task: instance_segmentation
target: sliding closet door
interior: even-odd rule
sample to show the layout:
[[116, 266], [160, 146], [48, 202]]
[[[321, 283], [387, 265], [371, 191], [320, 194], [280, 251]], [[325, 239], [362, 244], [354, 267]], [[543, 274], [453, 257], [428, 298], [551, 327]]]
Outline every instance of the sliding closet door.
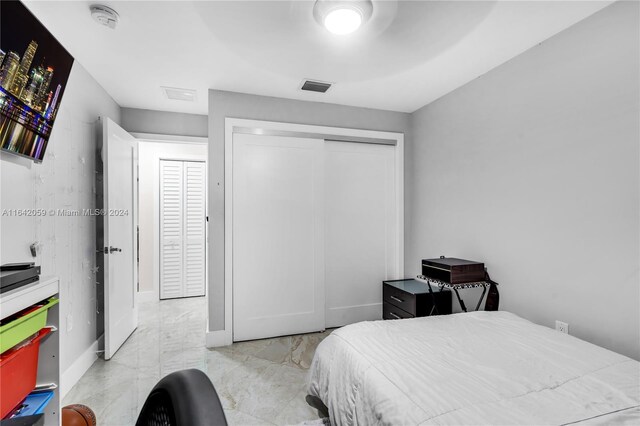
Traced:
[[395, 172], [395, 146], [338, 142], [326, 142], [325, 160], [326, 210], [326, 251], [325, 255], [326, 273], [326, 327], [335, 327], [359, 321], [381, 319], [381, 281], [397, 277], [399, 263], [397, 246], [398, 230]]
[[204, 162], [196, 162], [160, 160], [160, 299], [196, 296], [205, 295], [205, 181], [206, 167]]
[[323, 140], [314, 139], [234, 134], [233, 149], [233, 333], [234, 341], [254, 339], [322, 330], [325, 326], [324, 265]]

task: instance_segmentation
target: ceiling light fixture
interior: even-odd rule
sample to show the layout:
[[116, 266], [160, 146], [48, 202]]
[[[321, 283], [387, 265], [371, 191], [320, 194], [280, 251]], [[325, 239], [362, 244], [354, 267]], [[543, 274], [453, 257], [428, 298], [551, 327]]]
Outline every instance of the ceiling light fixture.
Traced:
[[313, 9], [314, 17], [318, 23], [325, 27], [330, 32], [337, 35], [346, 35], [354, 32], [364, 24], [371, 17], [373, 10], [373, 5], [371, 0], [316, 0]]

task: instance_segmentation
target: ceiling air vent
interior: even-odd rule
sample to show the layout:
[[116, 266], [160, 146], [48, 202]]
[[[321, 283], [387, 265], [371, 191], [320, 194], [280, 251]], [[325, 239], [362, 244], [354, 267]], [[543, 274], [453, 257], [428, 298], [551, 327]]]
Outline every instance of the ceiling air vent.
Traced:
[[167, 98], [171, 100], [192, 101], [196, 101], [196, 91], [192, 89], [165, 87], [163, 86], [162, 88]]
[[305, 80], [301, 86], [301, 90], [314, 92], [323, 93], [327, 92], [332, 85], [331, 83], [316, 81], [309, 80]]

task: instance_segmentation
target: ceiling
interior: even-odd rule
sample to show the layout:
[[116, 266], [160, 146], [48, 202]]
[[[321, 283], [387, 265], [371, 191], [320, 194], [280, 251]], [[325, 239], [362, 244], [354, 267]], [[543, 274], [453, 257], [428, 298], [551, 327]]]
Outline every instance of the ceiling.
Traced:
[[[374, 0], [374, 15], [359, 31], [349, 36], [333, 36], [315, 22], [312, 15], [313, 1], [102, 1], [120, 14], [120, 21], [115, 31], [98, 24], [90, 17], [89, 6], [97, 1], [25, 1], [26, 5], [121, 106], [157, 110], [204, 114], [208, 112], [207, 92], [209, 88], [288, 98], [408, 112], [412, 112], [481, 75], [612, 3], [607, 1], [403, 1]], [[159, 86], [196, 89], [196, 102], [168, 100]], [[336, 83], [326, 94], [303, 92], [298, 88], [306, 78]]]

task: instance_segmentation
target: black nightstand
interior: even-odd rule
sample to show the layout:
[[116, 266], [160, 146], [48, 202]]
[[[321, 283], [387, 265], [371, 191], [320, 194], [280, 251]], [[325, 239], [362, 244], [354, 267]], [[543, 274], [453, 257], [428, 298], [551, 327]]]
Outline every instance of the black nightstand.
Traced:
[[395, 280], [383, 281], [383, 319], [396, 319], [420, 317], [439, 314], [449, 314], [452, 312], [451, 291], [447, 290], [440, 291], [438, 288], [432, 288], [431, 292], [427, 283], [413, 279], [403, 279], [401, 280]]

